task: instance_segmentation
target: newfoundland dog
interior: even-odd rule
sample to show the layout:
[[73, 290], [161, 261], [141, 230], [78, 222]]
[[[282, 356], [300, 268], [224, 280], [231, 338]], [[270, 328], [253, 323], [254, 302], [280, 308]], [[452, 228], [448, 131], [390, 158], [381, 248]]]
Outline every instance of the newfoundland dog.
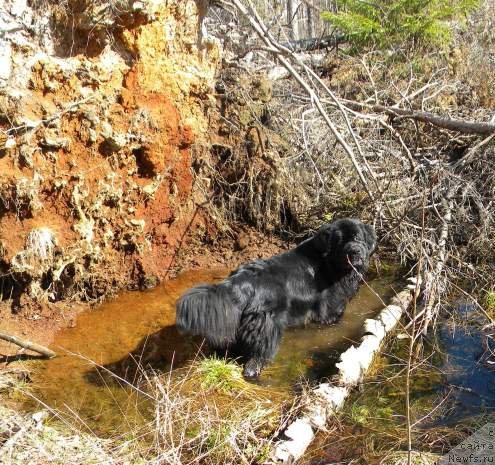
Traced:
[[347, 303], [357, 292], [361, 279], [360, 274], [367, 270], [370, 256], [376, 247], [376, 237], [372, 227], [354, 219], [341, 219], [324, 225], [310, 238], [301, 243], [294, 249], [265, 260], [257, 260], [242, 265], [221, 283], [214, 285], [200, 285], [189, 290], [179, 298], [176, 305], [177, 327], [182, 332], [204, 336], [215, 349], [227, 349], [244, 361], [244, 377], [256, 377], [276, 353], [284, 328], [309, 323], [333, 324], [342, 316]]

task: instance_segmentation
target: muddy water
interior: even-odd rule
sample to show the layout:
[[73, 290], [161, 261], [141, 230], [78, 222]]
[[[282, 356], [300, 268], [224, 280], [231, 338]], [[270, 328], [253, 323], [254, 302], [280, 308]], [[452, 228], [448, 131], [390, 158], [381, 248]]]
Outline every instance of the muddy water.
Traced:
[[[135, 382], [140, 373], [136, 371], [137, 362], [158, 370], [168, 370], [183, 366], [197, 354], [203, 341], [178, 334], [175, 325], [175, 302], [178, 296], [188, 288], [201, 282], [216, 282], [226, 275], [226, 271], [191, 271], [150, 291], [125, 293], [116, 299], [79, 316], [75, 327], [63, 330], [57, 336], [52, 346], [61, 356], [47, 362], [34, 378], [34, 395], [44, 404], [54, 408], [79, 421], [82, 426], [98, 434], [110, 434], [121, 430], [134, 431], [147, 416], [146, 410], [152, 406], [145, 396], [138, 394], [126, 384]], [[376, 279], [370, 283], [371, 289], [364, 286], [349, 305], [341, 322], [331, 327], [315, 327], [291, 329], [286, 332], [275, 360], [259, 381], [264, 385], [290, 388], [299, 378], [318, 379], [332, 374], [338, 353], [360, 336], [364, 319], [374, 315], [383, 306], [381, 299], [386, 300], [394, 293], [390, 279]], [[117, 381], [108, 375], [109, 370], [122, 378]]]

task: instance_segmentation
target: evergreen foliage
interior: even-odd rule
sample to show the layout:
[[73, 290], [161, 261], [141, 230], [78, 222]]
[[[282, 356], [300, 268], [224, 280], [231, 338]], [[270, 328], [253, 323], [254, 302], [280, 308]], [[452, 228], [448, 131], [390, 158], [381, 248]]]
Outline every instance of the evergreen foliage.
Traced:
[[357, 47], [374, 45], [384, 49], [396, 44], [407, 42], [413, 46], [428, 45], [443, 47], [449, 43], [451, 34], [451, 26], [450, 21], [460, 19], [475, 10], [479, 6], [480, 0], [337, 0], [337, 12], [322, 12], [322, 18], [347, 35], [350, 41]]

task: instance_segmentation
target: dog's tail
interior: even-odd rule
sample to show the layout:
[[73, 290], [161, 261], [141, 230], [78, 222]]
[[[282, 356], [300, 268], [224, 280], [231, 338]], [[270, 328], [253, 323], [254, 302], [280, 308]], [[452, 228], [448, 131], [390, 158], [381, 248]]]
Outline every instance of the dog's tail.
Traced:
[[223, 283], [216, 285], [200, 285], [189, 290], [179, 298], [176, 304], [176, 325], [180, 331], [203, 336], [217, 348], [226, 348], [230, 343], [234, 342], [242, 311], [239, 304], [235, 302], [230, 286]]

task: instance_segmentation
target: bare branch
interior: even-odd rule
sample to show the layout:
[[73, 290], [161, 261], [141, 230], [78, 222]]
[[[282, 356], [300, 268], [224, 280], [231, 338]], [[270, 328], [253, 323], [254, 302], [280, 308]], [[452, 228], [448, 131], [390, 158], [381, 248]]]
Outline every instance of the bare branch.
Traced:
[[12, 343], [25, 349], [33, 351], [38, 353], [48, 358], [54, 358], [56, 355], [56, 353], [49, 349], [43, 346], [36, 343], [30, 341], [24, 340], [18, 337], [7, 333], [3, 331], [0, 331], [0, 339]]

